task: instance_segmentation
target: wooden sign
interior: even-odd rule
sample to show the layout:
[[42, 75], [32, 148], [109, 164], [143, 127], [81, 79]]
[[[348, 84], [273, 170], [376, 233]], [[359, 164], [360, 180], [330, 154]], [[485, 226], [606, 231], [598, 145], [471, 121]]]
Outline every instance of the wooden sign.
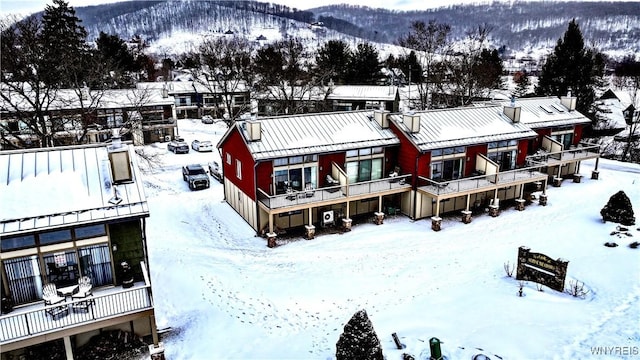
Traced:
[[561, 259], [554, 260], [544, 254], [530, 252], [529, 248], [521, 246], [518, 252], [518, 258], [516, 280], [532, 281], [541, 284], [558, 291], [563, 292], [566, 275], [567, 271], [568, 261]]

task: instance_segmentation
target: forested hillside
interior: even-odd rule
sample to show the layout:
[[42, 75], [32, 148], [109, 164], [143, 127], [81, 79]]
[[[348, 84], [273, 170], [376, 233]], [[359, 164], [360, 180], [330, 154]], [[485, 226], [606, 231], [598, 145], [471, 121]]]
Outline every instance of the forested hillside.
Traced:
[[495, 47], [502, 47], [507, 51], [521, 52], [543, 48], [550, 49], [562, 35], [571, 19], [576, 18], [587, 42], [608, 54], [621, 54], [640, 53], [640, 2], [553, 2], [547, 1], [525, 2], [495, 2], [490, 5], [459, 5], [425, 11], [402, 12], [356, 6], [339, 5], [316, 8], [308, 11], [298, 11], [282, 5], [249, 1], [133, 1], [112, 4], [77, 8], [77, 12], [89, 34], [89, 39], [96, 39], [101, 31], [127, 38], [137, 34], [149, 42], [183, 33], [202, 35], [214, 32], [232, 31], [238, 34], [250, 34], [257, 28], [274, 29], [283, 36], [296, 36], [296, 30], [307, 28], [309, 23], [322, 22], [326, 31], [315, 31], [314, 38], [319, 42], [337, 36], [332, 30], [378, 43], [394, 43], [409, 31], [410, 23], [416, 20], [428, 21], [433, 20], [451, 25], [453, 38], [463, 38], [466, 31], [485, 23], [492, 28], [491, 38]]

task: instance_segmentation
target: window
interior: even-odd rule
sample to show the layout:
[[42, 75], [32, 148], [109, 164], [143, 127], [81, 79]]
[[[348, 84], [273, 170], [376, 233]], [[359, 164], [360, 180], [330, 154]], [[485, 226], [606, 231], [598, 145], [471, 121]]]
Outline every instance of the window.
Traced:
[[71, 231], [68, 229], [64, 229], [66, 230], [62, 230], [47, 232], [43, 233], [39, 235], [39, 241], [41, 245], [57, 243], [71, 240], [72, 239], [71, 235]]
[[351, 150], [347, 151], [346, 156], [347, 157], [346, 168], [349, 183], [354, 183], [381, 179], [383, 177], [384, 157], [384, 149], [381, 147], [375, 147], [373, 148], [364, 148], [356, 150]]
[[10, 237], [2, 239], [0, 243], [2, 251], [6, 251], [10, 250], [23, 248], [33, 246], [35, 246], [35, 239], [34, 235], [26, 235], [24, 236]]
[[242, 165], [240, 160], [236, 160], [236, 176], [240, 181], [242, 178]]
[[226, 161], [228, 165], [231, 165], [232, 161], [231, 155], [230, 153], [226, 153]]
[[518, 140], [505, 140], [503, 141], [488, 143], [487, 157], [491, 160], [499, 165], [499, 171], [511, 170], [516, 168], [517, 149]]
[[104, 224], [99, 224], [97, 225], [93, 225], [77, 228], [74, 230], [76, 238], [79, 239], [95, 237], [106, 235], [106, 229]]
[[113, 283], [113, 275], [111, 269], [111, 262], [109, 249], [107, 244], [101, 244], [84, 247], [78, 249], [79, 264], [79, 268], [81, 275], [90, 277], [93, 285], [96, 286], [108, 285]]
[[463, 177], [463, 167], [466, 154], [466, 148], [463, 146], [453, 147], [440, 149], [436, 149], [431, 152], [431, 180], [451, 180], [458, 179]]
[[317, 165], [318, 155], [306, 155], [304, 156], [297, 156], [285, 158], [275, 159], [274, 163], [273, 185], [275, 190], [275, 194], [283, 194], [291, 190], [296, 191], [300, 191], [304, 189], [308, 186], [312, 186], [313, 188], [317, 188], [317, 183], [318, 163]]

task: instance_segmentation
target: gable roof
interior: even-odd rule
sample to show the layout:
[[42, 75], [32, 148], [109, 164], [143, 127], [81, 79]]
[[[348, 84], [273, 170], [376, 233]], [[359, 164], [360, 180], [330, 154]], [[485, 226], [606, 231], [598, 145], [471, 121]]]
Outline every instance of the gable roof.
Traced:
[[[112, 180], [108, 150], [104, 144], [95, 145], [32, 149], [0, 152], [0, 231], [2, 236], [76, 225], [104, 222], [117, 219], [146, 217], [149, 212], [140, 173], [132, 146], [124, 145], [129, 154], [133, 181], [129, 183], [114, 185]], [[114, 190], [117, 186], [117, 197], [123, 200], [116, 204], [109, 202], [115, 195]]]
[[260, 123], [261, 131], [261, 139], [257, 141], [248, 141], [249, 137], [243, 121], [236, 122], [235, 126], [231, 127], [217, 145], [220, 146], [231, 131], [239, 131], [255, 161], [284, 157], [336, 152], [370, 147], [399, 145], [399, 140], [391, 129], [382, 129], [373, 118], [373, 111], [362, 111], [305, 114], [264, 118], [253, 120]]
[[426, 151], [457, 146], [467, 146], [505, 140], [511, 140], [536, 137], [536, 133], [521, 123], [514, 123], [504, 114], [500, 106], [474, 106], [457, 108], [432, 110], [414, 113], [420, 117], [420, 128], [418, 132], [412, 134], [403, 122], [404, 114], [391, 114], [389, 118], [400, 129], [404, 132], [409, 140], [421, 151]]
[[[521, 107], [520, 122], [528, 126], [532, 129], [573, 125], [580, 124], [590, 124], [591, 120], [576, 110], [569, 111], [569, 109], [563, 105], [560, 99], [556, 97], [537, 97], [535, 98], [527, 98], [517, 99], [515, 103], [516, 107]], [[499, 103], [504, 106], [510, 106], [510, 101], [503, 101]]]

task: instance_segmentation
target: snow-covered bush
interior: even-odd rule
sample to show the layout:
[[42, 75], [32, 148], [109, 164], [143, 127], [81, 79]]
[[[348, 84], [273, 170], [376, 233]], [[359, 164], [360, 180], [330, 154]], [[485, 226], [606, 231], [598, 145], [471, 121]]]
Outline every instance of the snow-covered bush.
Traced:
[[336, 345], [336, 360], [382, 360], [384, 359], [380, 342], [378, 337], [373, 328], [373, 326], [364, 309], [355, 313], [345, 326], [344, 331], [341, 335]]

